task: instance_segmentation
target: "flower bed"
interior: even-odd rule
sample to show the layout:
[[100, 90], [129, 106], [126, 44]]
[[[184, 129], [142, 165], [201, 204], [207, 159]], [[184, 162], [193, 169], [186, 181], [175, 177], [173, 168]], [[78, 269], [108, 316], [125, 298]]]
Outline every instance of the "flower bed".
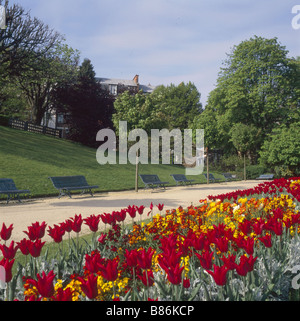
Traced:
[[[163, 212], [163, 203], [150, 207], [148, 223], [140, 222], [138, 216], [145, 211], [145, 207], [130, 206], [124, 210], [90, 216], [84, 220], [80, 214], [47, 229], [46, 222], [32, 224], [24, 233], [28, 236], [16, 244], [12, 241], [7, 245], [13, 230], [12, 224], [8, 227], [3, 223], [0, 235], [3, 241], [0, 247], [3, 256], [0, 265], [5, 272], [6, 289], [0, 289], [0, 297], [9, 300], [74, 300], [133, 300], [285, 300], [294, 299], [299, 293], [295, 275], [300, 267], [299, 211], [300, 191], [300, 178], [276, 180], [260, 184], [256, 188], [212, 197], [199, 201], [199, 206], [192, 206], [187, 209], [180, 208]], [[42, 240], [46, 231], [59, 246], [58, 252], [50, 257], [48, 253], [41, 255], [41, 251], [45, 244]], [[88, 225], [93, 233], [90, 241], [81, 244], [78, 237], [82, 224]], [[19, 251], [26, 257], [25, 263], [18, 266], [16, 274], [11, 271]], [[131, 216], [134, 225], [130, 229], [123, 225], [127, 215]], [[98, 226], [101, 219], [105, 224], [105, 231], [98, 231]], [[70, 238], [71, 233], [77, 233], [77, 238]], [[66, 232], [69, 236], [66, 241], [62, 242]]]

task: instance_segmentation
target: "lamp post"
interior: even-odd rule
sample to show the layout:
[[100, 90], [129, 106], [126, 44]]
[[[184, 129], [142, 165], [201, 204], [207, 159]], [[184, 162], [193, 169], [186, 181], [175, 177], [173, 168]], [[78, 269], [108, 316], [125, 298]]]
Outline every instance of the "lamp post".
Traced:
[[206, 158], [207, 172], [207, 184], [209, 184], [209, 150], [207, 146], [206, 149]]

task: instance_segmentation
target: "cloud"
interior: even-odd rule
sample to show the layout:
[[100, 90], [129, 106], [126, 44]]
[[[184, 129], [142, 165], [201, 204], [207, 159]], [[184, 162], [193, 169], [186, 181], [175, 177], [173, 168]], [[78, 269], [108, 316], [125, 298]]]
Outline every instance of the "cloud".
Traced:
[[233, 46], [256, 35], [268, 38], [277, 37], [282, 44], [287, 46], [291, 56], [299, 55], [300, 30], [294, 31], [291, 26], [292, 15], [291, 10], [295, 4], [295, 0], [266, 0], [262, 1], [244, 0], [216, 0], [212, 1], [198, 0], [80, 0], [26, 0], [26, 8], [31, 9], [33, 15], [38, 17], [43, 21], [66, 36], [67, 42], [70, 46], [81, 51], [82, 58], [90, 58], [98, 76], [121, 78], [132, 78], [138, 72], [142, 82], [156, 85], [191, 81], [195, 83], [205, 100], [210, 91], [214, 88], [222, 62]]

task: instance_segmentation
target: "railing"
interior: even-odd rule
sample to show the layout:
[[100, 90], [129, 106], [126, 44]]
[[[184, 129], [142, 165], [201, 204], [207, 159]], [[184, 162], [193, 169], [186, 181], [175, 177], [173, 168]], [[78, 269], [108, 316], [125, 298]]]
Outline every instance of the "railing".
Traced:
[[60, 129], [56, 129], [45, 126], [36, 125], [29, 122], [25, 122], [20, 120], [12, 119], [10, 119], [9, 124], [11, 128], [18, 129], [31, 132], [47, 135], [53, 136], [54, 137], [61, 138], [62, 136], [62, 132]]

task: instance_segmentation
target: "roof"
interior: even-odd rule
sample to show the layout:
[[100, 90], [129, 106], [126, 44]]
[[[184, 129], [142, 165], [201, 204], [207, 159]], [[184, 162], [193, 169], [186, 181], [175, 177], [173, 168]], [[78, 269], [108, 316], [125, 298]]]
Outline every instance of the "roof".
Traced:
[[145, 93], [152, 93], [156, 87], [157, 86], [153, 86], [149, 84], [150, 85], [140, 85], [139, 88]]
[[120, 84], [126, 86], [132, 86], [137, 87], [137, 85], [134, 80], [119, 79], [113, 78], [96, 78], [101, 84], [108, 85], [118, 85]]

